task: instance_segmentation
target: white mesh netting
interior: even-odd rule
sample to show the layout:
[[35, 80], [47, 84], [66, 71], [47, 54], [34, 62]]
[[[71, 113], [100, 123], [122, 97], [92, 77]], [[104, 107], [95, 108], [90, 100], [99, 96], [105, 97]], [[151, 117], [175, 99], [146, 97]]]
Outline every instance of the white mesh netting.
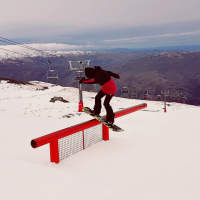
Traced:
[[94, 144], [98, 143], [98, 142], [102, 141], [102, 124], [98, 124], [100, 125], [97, 125], [79, 132], [73, 134], [62, 138], [58, 140], [59, 150], [59, 160], [61, 160], [82, 150], [85, 148], [87, 148]]

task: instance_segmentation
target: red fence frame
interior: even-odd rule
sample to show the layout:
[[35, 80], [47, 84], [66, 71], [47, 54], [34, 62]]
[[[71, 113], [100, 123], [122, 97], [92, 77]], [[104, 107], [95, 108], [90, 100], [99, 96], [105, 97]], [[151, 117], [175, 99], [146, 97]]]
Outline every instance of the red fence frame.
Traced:
[[[74, 126], [69, 127], [65, 129], [54, 132], [38, 138], [34, 139], [31, 141], [31, 145], [33, 148], [37, 148], [46, 144], [50, 143], [50, 152], [51, 162], [59, 163], [59, 156], [58, 143], [58, 139], [59, 139], [84, 130], [102, 123], [95, 119], [92, 119], [92, 120], [84, 122]], [[145, 103], [138, 105], [125, 109], [122, 110], [115, 113], [115, 118], [117, 118], [131, 113], [142, 109], [147, 107], [147, 104]], [[109, 140], [109, 129], [104, 124], [102, 128], [103, 132], [103, 140]]]

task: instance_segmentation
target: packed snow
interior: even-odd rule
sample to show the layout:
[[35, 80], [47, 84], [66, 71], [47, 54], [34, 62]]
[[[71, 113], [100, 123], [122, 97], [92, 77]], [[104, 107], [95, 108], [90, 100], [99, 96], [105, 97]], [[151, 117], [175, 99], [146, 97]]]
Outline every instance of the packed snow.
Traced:
[[[11, 84], [6, 81], [0, 81], [0, 119], [1, 123], [0, 146], [0, 200], [7, 200], [17, 199], [22, 200], [53, 200], [57, 199], [62, 200], [151, 200], [200, 200], [200, 136], [199, 129], [200, 107], [175, 103], [168, 103], [167, 112], [164, 112], [164, 102], [138, 100], [115, 97], [110, 101], [115, 112], [121, 109], [131, 107], [143, 103], [147, 103], [147, 108], [116, 119], [115, 123], [126, 131], [122, 132], [110, 132], [110, 140], [100, 142], [63, 160], [58, 164], [50, 163], [49, 145], [45, 145], [35, 149], [31, 148], [30, 141], [33, 139], [71, 126], [92, 119], [88, 114], [78, 112], [78, 88], [63, 87], [46, 83], [34, 81], [29, 85], [21, 85]], [[95, 92], [83, 92], [84, 105], [93, 108]], [[52, 97], [61, 97], [70, 102], [64, 103], [60, 101], [50, 102]], [[104, 107], [101, 114], [106, 114]]]

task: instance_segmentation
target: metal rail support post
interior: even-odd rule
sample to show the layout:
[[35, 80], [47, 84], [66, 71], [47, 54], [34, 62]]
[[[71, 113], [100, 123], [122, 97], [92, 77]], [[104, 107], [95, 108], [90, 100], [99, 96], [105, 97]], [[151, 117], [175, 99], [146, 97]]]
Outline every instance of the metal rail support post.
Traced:
[[82, 111], [83, 105], [83, 98], [82, 91], [81, 84], [78, 83], [79, 87], [79, 107], [78, 112], [84, 112]]

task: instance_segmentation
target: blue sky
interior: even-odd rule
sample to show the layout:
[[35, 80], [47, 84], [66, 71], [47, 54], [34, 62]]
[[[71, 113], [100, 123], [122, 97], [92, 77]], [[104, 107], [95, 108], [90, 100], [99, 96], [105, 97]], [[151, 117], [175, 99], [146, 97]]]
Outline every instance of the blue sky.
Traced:
[[[34, 44], [43, 49], [61, 50], [82, 49], [119, 48], [145, 48], [167, 46], [189, 45], [200, 44], [200, 11], [199, 13], [200, 4], [200, 0], [108, 0], [42, 0], [1, 0], [0, 17], [0, 36], [27, 44]], [[5, 43], [0, 43], [2, 46]]]

